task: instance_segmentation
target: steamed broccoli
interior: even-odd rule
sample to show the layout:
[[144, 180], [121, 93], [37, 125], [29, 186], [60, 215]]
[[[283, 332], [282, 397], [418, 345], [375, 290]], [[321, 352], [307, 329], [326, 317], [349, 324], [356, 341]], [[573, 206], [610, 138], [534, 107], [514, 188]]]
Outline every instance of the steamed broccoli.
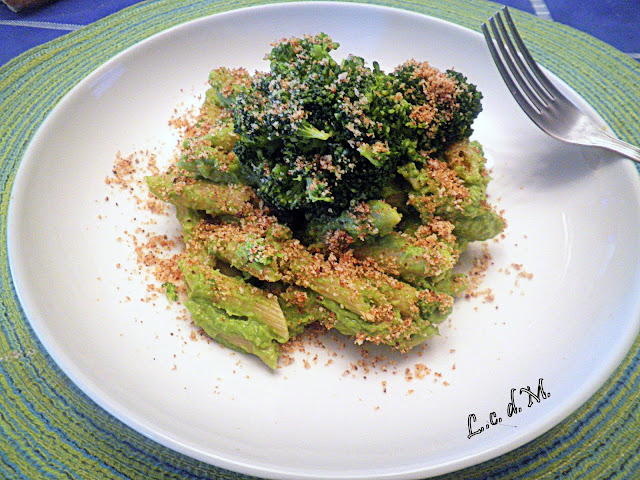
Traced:
[[385, 125], [397, 148], [407, 156], [412, 157], [418, 152], [426, 152], [431, 155], [437, 156], [442, 154], [447, 146], [454, 142], [470, 137], [472, 130], [471, 125], [482, 109], [481, 103], [482, 95], [473, 84], [468, 83], [467, 78], [459, 72], [448, 70], [444, 73], [424, 62], [409, 60], [398, 67], [385, 78], [386, 85], [379, 85], [379, 93], [375, 99], [379, 109], [385, 113]]
[[338, 63], [330, 54], [339, 46], [325, 34], [280, 40], [266, 57], [270, 62], [270, 71], [255, 73], [249, 86], [238, 89], [233, 107], [234, 130], [238, 137], [233, 150], [245, 171], [247, 181], [267, 204], [280, 213], [280, 217], [329, 215], [336, 216], [359, 202], [381, 198], [383, 189], [396, 174], [398, 167], [410, 161], [421, 152], [441, 153], [448, 144], [470, 135], [472, 122], [481, 110], [481, 95], [463, 76], [452, 71], [442, 73], [424, 63], [408, 62], [389, 74], [382, 71], [377, 63], [367, 66], [363, 58], [351, 55]]

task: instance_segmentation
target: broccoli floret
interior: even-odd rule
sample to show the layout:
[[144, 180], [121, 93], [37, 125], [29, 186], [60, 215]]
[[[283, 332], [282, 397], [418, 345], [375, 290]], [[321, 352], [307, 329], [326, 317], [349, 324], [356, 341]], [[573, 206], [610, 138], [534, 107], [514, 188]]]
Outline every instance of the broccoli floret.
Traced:
[[266, 57], [270, 62], [270, 71], [255, 73], [250, 84], [237, 91], [233, 107], [234, 130], [238, 137], [233, 150], [246, 173], [247, 179], [267, 205], [274, 208], [281, 219], [316, 216], [337, 216], [356, 202], [379, 199], [389, 179], [396, 175], [398, 167], [420, 154], [442, 152], [448, 144], [470, 135], [472, 122], [479, 112], [481, 95], [463, 76], [451, 71], [443, 73], [423, 63], [407, 62], [390, 74], [383, 72], [377, 63], [367, 66], [363, 58], [351, 55], [339, 62], [333, 59], [330, 53], [340, 46], [324, 34], [299, 38], [282, 39]]
[[443, 72], [431, 66], [426, 62], [418, 62], [410, 60], [401, 65], [389, 75], [385, 88], [379, 88], [384, 93], [376, 99], [383, 105], [382, 109], [386, 114], [385, 123], [391, 132], [394, 132], [399, 143], [397, 148], [411, 158], [414, 152], [426, 152], [433, 156], [441, 155], [447, 146], [454, 142], [469, 137], [472, 132], [471, 125], [482, 109], [481, 103], [482, 95], [473, 84], [468, 83], [467, 78], [458, 72], [451, 70]]
[[311, 219], [307, 224], [304, 232], [300, 235], [306, 243], [312, 244], [317, 243], [321, 244], [327, 242], [327, 235], [340, 231], [349, 237], [348, 243], [358, 242], [362, 243], [372, 238], [380, 237], [390, 234], [403, 217], [394, 207], [382, 200], [371, 200], [371, 201], [355, 204], [336, 217], [323, 216]]
[[178, 299], [178, 295], [176, 287], [176, 285], [170, 282], [166, 282], [161, 285], [161, 287], [165, 289], [165, 294], [167, 298], [170, 302], [176, 302]]
[[482, 110], [482, 94], [475, 85], [468, 82], [467, 77], [460, 73], [452, 70], [446, 70], [447, 76], [456, 82], [456, 91], [455, 95], [457, 104], [457, 108], [452, 111], [452, 120], [446, 124], [443, 130], [443, 135], [447, 140], [447, 145], [470, 137], [473, 132], [472, 124]]
[[[351, 56], [339, 63], [332, 59], [329, 52], [338, 46], [325, 35], [284, 40], [277, 44], [267, 58], [272, 62], [270, 72], [256, 74], [250, 87], [238, 95], [234, 115], [236, 132], [240, 137], [234, 149], [241, 162], [249, 167], [251, 181], [262, 198], [271, 206], [283, 211], [297, 210], [339, 214], [354, 201], [372, 197], [372, 189], [377, 194], [384, 184], [382, 151], [387, 147], [366, 134], [370, 120], [367, 114], [368, 96], [375, 82], [375, 76], [383, 74], [366, 67], [363, 59]], [[393, 172], [395, 165], [390, 165], [389, 173]]]
[[224, 108], [228, 108], [235, 102], [237, 94], [241, 91], [244, 85], [248, 85], [250, 81], [250, 77], [248, 73], [244, 68], [232, 69], [221, 67], [211, 71], [209, 75], [208, 82], [210, 86], [206, 93], [206, 101], [215, 104], [220, 107]]

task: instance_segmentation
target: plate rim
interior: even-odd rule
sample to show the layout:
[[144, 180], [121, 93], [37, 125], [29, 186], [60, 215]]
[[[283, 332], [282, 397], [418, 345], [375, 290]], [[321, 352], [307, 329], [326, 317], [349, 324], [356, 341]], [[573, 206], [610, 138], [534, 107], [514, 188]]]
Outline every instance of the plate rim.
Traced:
[[[85, 82], [87, 82], [96, 75], [99, 75], [99, 71], [103, 68], [107, 68], [109, 63], [117, 60], [117, 58], [129, 51], [138, 47], [143, 43], [154, 40], [157, 36], [167, 34], [175, 29], [188, 28], [188, 25], [193, 22], [206, 21], [210, 15], [207, 15], [169, 28], [146, 38], [146, 39], [136, 43], [112, 57], [106, 62], [102, 64], [96, 69], [92, 71], [73, 86], [64, 96], [49, 112], [49, 113], [43, 122], [39, 125], [37, 130], [39, 131], [46, 125], [47, 119], [56, 109], [59, 105], [64, 103], [66, 98], [69, 98], [77, 88]], [[364, 3], [324, 2], [292, 2], [297, 5], [306, 4], [316, 6], [322, 4], [337, 6], [337, 5], [342, 6], [346, 5], [353, 6], [360, 6], [368, 8], [380, 8], [393, 10], [402, 12], [402, 13], [429, 17], [437, 21], [451, 24], [459, 28], [469, 29], [443, 19], [415, 11], [383, 5]], [[271, 8], [276, 6], [285, 8], [287, 6], [292, 4], [282, 3], [268, 3], [268, 4], [237, 8], [236, 8], [213, 15], [235, 14], [242, 10]], [[629, 349], [633, 343], [633, 338], [626, 349], [626, 350], [619, 355], [620, 359], [616, 360], [615, 364], [611, 369], [607, 377], [615, 370], [622, 360], [627, 354]], [[558, 421], [553, 423], [552, 427], [545, 428], [545, 431], [547, 431], [559, 422], [563, 421], [580, 407], [578, 406], [570, 412], [564, 417]], [[606, 378], [583, 400], [586, 401], [599, 388], [606, 382]], [[24, 156], [27, 156], [32, 143], [36, 136], [34, 136], [25, 151]], [[540, 435], [538, 434], [529, 439], [521, 442], [519, 446]], [[256, 472], [254, 471], [246, 471], [242, 473], [255, 474]], [[629, 165], [629, 175], [631, 175], [633, 166]], [[496, 456], [511, 450], [514, 448], [509, 448], [503, 452], [496, 455]], [[19, 297], [18, 287], [14, 284], [16, 291]], [[7, 236], [7, 243], [9, 242], [10, 236], [10, 232]], [[637, 177], [637, 171], [633, 171], [633, 175]], [[9, 211], [11, 211], [11, 201], [9, 201]], [[34, 327], [29, 320], [29, 325], [36, 330]], [[156, 439], [148, 435], [146, 435], [156, 441]], [[218, 465], [224, 468], [229, 468], [222, 465]], [[263, 474], [266, 472], [260, 471], [259, 474]], [[472, 465], [478, 464], [475, 461]], [[9, 258], [9, 263], [11, 263], [11, 258]], [[102, 406], [100, 402], [95, 402], [97, 403]], [[174, 450], [174, 447], [168, 447]], [[461, 466], [460, 468], [465, 468], [465, 466]], [[19, 174], [16, 174], [17, 179]], [[65, 369], [65, 374], [68, 374]], [[290, 477], [293, 478], [300, 478], [298, 477]], [[344, 478], [342, 477], [334, 477], [337, 478]], [[10, 195], [11, 198], [14, 195]], [[124, 422], [128, 424], [130, 422]], [[496, 458], [494, 456], [490, 458]], [[13, 192], [13, 187], [11, 191]], [[137, 428], [136, 430], [140, 432]]]

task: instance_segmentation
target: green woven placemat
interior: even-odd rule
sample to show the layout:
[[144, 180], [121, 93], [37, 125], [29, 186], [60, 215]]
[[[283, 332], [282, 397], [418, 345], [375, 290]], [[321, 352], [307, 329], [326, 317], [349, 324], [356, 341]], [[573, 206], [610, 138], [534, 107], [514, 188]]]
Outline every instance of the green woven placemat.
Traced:
[[[235, 479], [247, 477], [206, 465], [160, 446], [116, 420], [85, 396], [56, 366], [34, 336], [16, 298], [8, 268], [6, 218], [11, 187], [19, 162], [32, 136], [56, 103], [88, 73], [127, 47], [169, 27], [210, 14], [269, 2], [245, 0], [227, 2], [159, 0], [144, 2], [25, 53], [0, 69], [0, 374], [0, 477], [8, 479], [68, 478], [73, 479]], [[441, 477], [470, 479], [557, 478], [621, 479], [640, 478], [640, 382], [637, 366], [640, 362], [640, 341], [636, 341], [625, 360], [601, 389], [573, 415], [552, 430], [519, 449], [476, 467]], [[610, 47], [578, 31], [516, 12], [516, 18], [527, 43], [539, 60], [566, 81], [596, 109], [621, 138], [640, 145], [640, 65]], [[480, 0], [425, 0], [421, 1], [383, 0], [372, 3], [419, 12], [478, 30], [481, 22], [498, 9], [498, 5]]]

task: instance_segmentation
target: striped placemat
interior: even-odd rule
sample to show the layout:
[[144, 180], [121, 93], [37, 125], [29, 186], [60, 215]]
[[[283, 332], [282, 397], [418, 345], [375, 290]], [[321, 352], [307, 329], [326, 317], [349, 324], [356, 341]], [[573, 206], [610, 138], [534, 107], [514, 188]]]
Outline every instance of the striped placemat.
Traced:
[[[0, 69], [0, 477], [8, 479], [68, 478], [73, 479], [237, 479], [246, 477], [207, 465], [162, 447], [113, 418], [84, 395], [51, 360], [33, 334], [17, 300], [10, 276], [7, 255], [6, 215], [13, 178], [28, 142], [56, 103], [88, 73], [124, 49], [164, 29], [206, 15], [267, 2], [256, 0], [221, 1], [159, 0], [138, 4], [34, 49], [14, 59]], [[640, 361], [640, 341], [636, 341], [627, 357], [603, 387], [573, 415], [552, 430], [521, 448], [479, 466], [441, 477], [447, 479], [581, 478], [616, 479], [640, 478], [640, 376], [637, 368]], [[519, 12], [513, 12], [526, 40], [537, 58], [582, 95], [623, 139], [640, 145], [640, 65], [625, 55], [581, 32]], [[499, 5], [475, 0], [379, 0], [372, 3], [419, 12], [478, 30], [480, 23], [497, 10]]]

